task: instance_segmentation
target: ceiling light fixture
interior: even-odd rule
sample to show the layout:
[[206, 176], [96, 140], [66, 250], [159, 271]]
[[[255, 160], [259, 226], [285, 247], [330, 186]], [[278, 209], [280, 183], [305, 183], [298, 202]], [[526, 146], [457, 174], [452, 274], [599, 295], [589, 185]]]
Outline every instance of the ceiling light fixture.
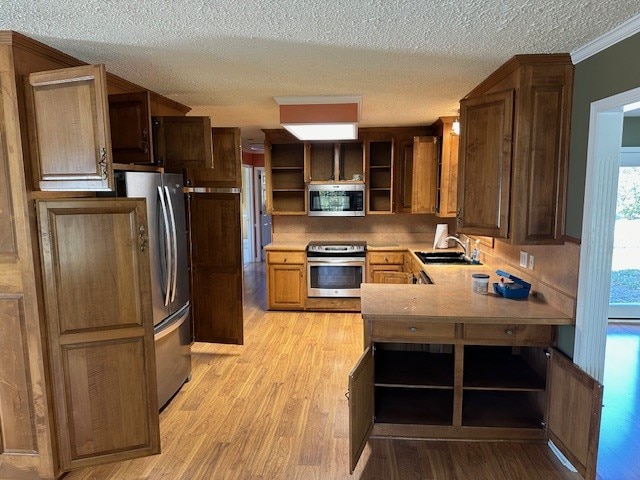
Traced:
[[273, 97], [280, 108], [280, 122], [282, 126], [299, 139], [312, 141], [327, 140], [352, 140], [358, 138], [358, 123], [360, 111], [361, 96], [318, 96], [296, 97]]

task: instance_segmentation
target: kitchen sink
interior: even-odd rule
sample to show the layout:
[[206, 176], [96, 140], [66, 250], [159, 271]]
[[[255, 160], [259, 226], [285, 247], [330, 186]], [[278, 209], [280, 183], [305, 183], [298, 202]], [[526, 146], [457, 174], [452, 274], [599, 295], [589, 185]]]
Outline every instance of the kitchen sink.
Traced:
[[421, 260], [423, 264], [430, 265], [480, 265], [480, 262], [473, 262], [462, 252], [455, 251], [457, 252], [415, 252], [416, 256]]

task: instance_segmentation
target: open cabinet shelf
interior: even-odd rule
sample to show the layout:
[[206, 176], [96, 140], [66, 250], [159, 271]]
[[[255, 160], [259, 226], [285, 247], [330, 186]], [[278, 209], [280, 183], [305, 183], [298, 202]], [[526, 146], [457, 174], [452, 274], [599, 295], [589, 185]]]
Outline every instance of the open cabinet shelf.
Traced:
[[414, 424], [437, 425], [451, 425], [453, 417], [453, 390], [380, 387], [375, 389], [375, 421], [379, 423]]
[[418, 388], [447, 388], [452, 389], [454, 384], [454, 358], [452, 353], [435, 353], [416, 351], [385, 350], [378, 348], [376, 352], [375, 373], [375, 386], [398, 386]]
[[489, 390], [520, 390], [543, 391], [545, 387], [545, 379], [535, 371], [522, 355], [513, 352], [512, 347], [496, 347], [466, 346], [465, 350], [464, 363], [464, 389]]
[[463, 426], [497, 427], [504, 428], [542, 428], [543, 414], [540, 407], [536, 405], [535, 394], [528, 392], [482, 391], [465, 391], [463, 397], [463, 405], [462, 422]]

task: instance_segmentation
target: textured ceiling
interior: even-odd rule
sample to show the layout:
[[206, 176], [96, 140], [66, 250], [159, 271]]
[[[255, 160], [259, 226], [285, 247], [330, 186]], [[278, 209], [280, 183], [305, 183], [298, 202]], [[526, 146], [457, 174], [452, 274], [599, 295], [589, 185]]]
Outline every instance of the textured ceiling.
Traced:
[[348, 1], [278, 0], [149, 1], [63, 0], [54, 1], [4, 0], [0, 9], [0, 29], [16, 30], [90, 63], [105, 63], [109, 71], [194, 108], [194, 114], [211, 116], [214, 126], [242, 126], [244, 141], [261, 140], [259, 129], [278, 127], [278, 110], [273, 96], [362, 94], [361, 126], [423, 125], [432, 123], [438, 116], [456, 115], [459, 99], [508, 58], [517, 53], [571, 52], [640, 13], [639, 0], [412, 0], [352, 0]]

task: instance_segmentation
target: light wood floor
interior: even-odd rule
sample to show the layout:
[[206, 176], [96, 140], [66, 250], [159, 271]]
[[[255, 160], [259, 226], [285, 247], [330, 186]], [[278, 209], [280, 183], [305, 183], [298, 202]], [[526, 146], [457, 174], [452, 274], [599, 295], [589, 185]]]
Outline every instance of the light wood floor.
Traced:
[[338, 313], [265, 312], [264, 265], [254, 264], [245, 271], [245, 346], [195, 344], [193, 348], [193, 379], [186, 384], [160, 416], [162, 455], [77, 471], [65, 477], [72, 480], [195, 479], [278, 479], [331, 480], [335, 479], [426, 480], [575, 480], [581, 477], [566, 471], [544, 444], [480, 442], [476, 443], [393, 440], [373, 440], [369, 442], [353, 476], [349, 476], [347, 400], [345, 396], [348, 374], [362, 352], [362, 325], [359, 315]]

